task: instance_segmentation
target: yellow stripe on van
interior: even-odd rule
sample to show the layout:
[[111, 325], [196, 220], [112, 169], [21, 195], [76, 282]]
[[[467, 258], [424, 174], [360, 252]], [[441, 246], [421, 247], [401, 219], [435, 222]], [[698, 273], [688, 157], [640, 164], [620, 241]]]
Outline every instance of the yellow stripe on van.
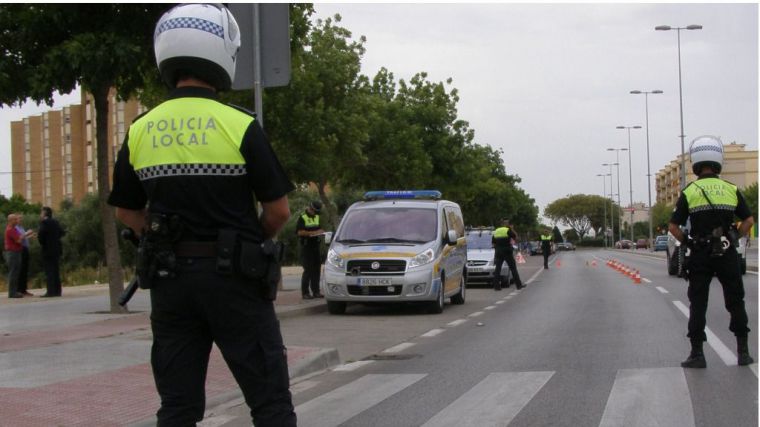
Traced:
[[366, 252], [362, 253], [344, 253], [339, 256], [344, 259], [369, 258], [405, 258], [403, 257], [411, 258], [417, 255], [414, 253], [392, 252]]

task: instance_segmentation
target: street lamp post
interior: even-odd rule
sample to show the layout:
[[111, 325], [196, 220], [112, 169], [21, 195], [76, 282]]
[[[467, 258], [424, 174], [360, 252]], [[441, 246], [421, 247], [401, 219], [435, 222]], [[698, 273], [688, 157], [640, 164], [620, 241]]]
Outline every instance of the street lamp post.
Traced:
[[649, 224], [648, 229], [649, 233], [650, 251], [653, 249], [653, 217], [652, 213], [651, 190], [650, 154], [649, 149], [649, 136], [648, 113], [648, 94], [663, 94], [662, 90], [643, 91], [633, 90], [631, 94], [645, 94], [645, 107], [646, 129], [647, 164], [647, 179], [648, 201], [648, 214]]
[[[614, 246], [614, 227], [615, 223], [614, 218], [614, 198], [615, 194], [613, 194], [612, 170], [612, 166], [619, 166], [619, 163], [603, 163], [602, 166], [609, 166], [610, 174], [609, 172], [610, 180], [610, 197], [611, 207], [610, 211], [611, 219], [611, 246]], [[621, 225], [619, 217], [618, 221], [619, 235], [620, 233]], [[619, 187], [619, 175], [618, 177], [618, 189]], [[618, 192], [618, 198], [619, 196], [619, 190]]]
[[[619, 151], [627, 151], [627, 148], [608, 148], [607, 151], [616, 151], [616, 163], [612, 164], [616, 166], [617, 184], [617, 189], [618, 205], [622, 207], [621, 199], [620, 195], [621, 195], [620, 189], [619, 156]], [[622, 223], [620, 218], [619, 221], [619, 240], [622, 240]]]
[[[606, 199], [603, 203], [603, 208], [604, 212], [603, 216], [604, 220], [603, 231], [604, 229], [604, 247], [607, 248], [607, 236], [606, 207]], [[603, 177], [603, 197], [605, 200], [607, 196], [606, 189], [606, 177], [612, 175], [608, 174], [597, 174], [596, 177]]]
[[671, 27], [666, 25], [656, 26], [654, 30], [661, 31], [677, 30], [678, 61], [679, 83], [679, 95], [680, 117], [680, 123], [681, 155], [680, 188], [682, 191], [685, 187], [686, 183], [685, 160], [685, 143], [684, 139], [685, 137], [683, 121], [683, 101], [682, 94], [681, 61], [680, 38], [680, 30], [699, 30], [703, 28], [702, 25], [689, 25], [685, 27]]
[[631, 129], [641, 129], [641, 126], [636, 125], [634, 126], [617, 126], [617, 129], [627, 129], [628, 133], [628, 144], [629, 166], [629, 186], [630, 204], [629, 206], [631, 210], [630, 213], [631, 241], [634, 241], [633, 220], [634, 213], [633, 208], [633, 202], [632, 179], [632, 172], [631, 159], [632, 155], [631, 148]]

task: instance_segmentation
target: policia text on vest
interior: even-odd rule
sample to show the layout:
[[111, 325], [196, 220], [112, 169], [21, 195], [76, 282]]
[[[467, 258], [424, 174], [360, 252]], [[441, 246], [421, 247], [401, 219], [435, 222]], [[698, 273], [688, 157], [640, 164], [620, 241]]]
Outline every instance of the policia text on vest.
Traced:
[[147, 134], [152, 142], [152, 147], [155, 149], [162, 147], [169, 147], [173, 144], [190, 146], [195, 145], [208, 145], [207, 134], [207, 130], [218, 130], [213, 117], [204, 118], [202, 117], [189, 117], [177, 119], [172, 118], [167, 120], [149, 121], [145, 124]]

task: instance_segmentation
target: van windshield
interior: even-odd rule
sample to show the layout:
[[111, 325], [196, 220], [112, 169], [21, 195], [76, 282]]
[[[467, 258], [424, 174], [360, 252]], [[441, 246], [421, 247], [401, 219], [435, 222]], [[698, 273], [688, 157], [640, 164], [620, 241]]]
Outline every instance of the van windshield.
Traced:
[[468, 233], [466, 238], [467, 244], [468, 249], [492, 249], [492, 233], [489, 231], [483, 232], [477, 231], [473, 231]]
[[336, 237], [337, 242], [350, 244], [355, 243], [425, 243], [435, 240], [437, 235], [437, 209], [392, 207], [388, 208], [363, 209], [353, 210], [343, 220], [339, 233]]

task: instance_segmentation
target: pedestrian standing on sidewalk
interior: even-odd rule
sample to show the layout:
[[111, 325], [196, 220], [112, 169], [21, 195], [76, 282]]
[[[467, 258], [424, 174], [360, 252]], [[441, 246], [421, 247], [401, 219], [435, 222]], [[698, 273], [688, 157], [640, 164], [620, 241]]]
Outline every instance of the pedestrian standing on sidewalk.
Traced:
[[62, 254], [62, 250], [61, 237], [65, 235], [64, 231], [57, 220], [53, 216], [52, 208], [46, 206], [42, 208], [40, 215], [41, 219], [37, 237], [41, 247], [43, 266], [46, 277], [46, 293], [41, 297], [59, 297], [62, 293], [59, 265], [60, 258]]
[[21, 268], [23, 247], [22, 245], [23, 235], [17, 230], [16, 226], [20, 218], [14, 213], [10, 213], [7, 218], [7, 223], [4, 236], [4, 256], [8, 269], [7, 285], [8, 287], [8, 298], [23, 298], [24, 295], [18, 291], [19, 279]]
[[[160, 74], [171, 90], [167, 100], [133, 121], [117, 157], [109, 203], [116, 207], [117, 218], [145, 239], [155, 239], [170, 256], [147, 257], [148, 261], [167, 270], [166, 276], [141, 276], [141, 286], [150, 283], [152, 343], [151, 364], [161, 403], [157, 416], [158, 426], [192, 426], [203, 419], [205, 408], [205, 385], [211, 347], [215, 343], [241, 389], [256, 427], [296, 427], [296, 419], [290, 391], [286, 352], [274, 307], [273, 283], [279, 274], [278, 244], [271, 240], [290, 217], [287, 194], [294, 189], [271, 147], [258, 120], [250, 112], [219, 102], [217, 93], [231, 89], [240, 41], [239, 25], [226, 7], [216, 4], [184, 4], [172, 8], [159, 19], [154, 34], [154, 48]], [[254, 201], [261, 202], [262, 209], [259, 218]]]
[[22, 246], [21, 261], [17, 292], [25, 296], [35, 296], [28, 291], [28, 274], [30, 254], [29, 249], [29, 239], [35, 236], [33, 230], [25, 230], [22, 225], [23, 215], [17, 213], [16, 216], [18, 218], [16, 228], [22, 237]]
[[319, 214], [321, 210], [322, 206], [321, 202], [316, 200], [311, 202], [302, 215], [298, 220], [296, 227], [296, 232], [299, 239], [301, 254], [301, 259], [303, 270], [301, 282], [302, 299], [324, 298], [320, 291], [321, 256], [320, 253], [321, 235], [325, 234], [321, 226], [320, 218]]

